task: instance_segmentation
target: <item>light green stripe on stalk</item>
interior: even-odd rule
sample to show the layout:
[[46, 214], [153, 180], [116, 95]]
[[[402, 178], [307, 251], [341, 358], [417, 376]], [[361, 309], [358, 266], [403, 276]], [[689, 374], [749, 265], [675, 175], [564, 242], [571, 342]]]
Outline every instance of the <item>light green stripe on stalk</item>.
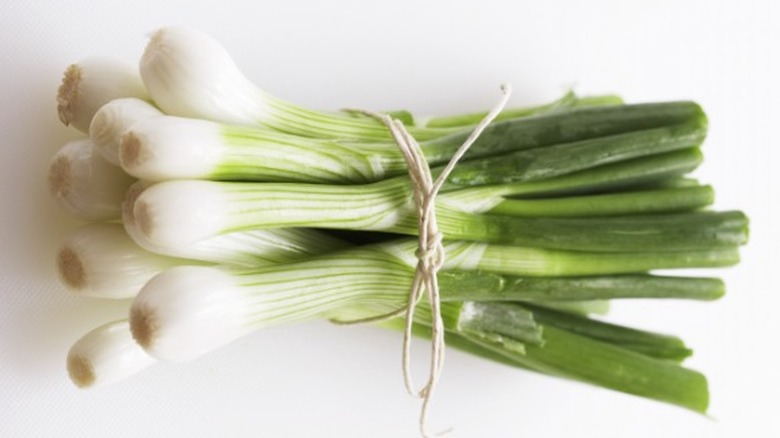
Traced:
[[369, 185], [357, 186], [342, 186], [303, 184], [251, 184], [247, 183], [224, 185], [231, 198], [229, 217], [232, 223], [231, 229], [286, 227], [290, 226], [352, 228], [381, 230], [392, 226], [403, 215], [409, 215], [411, 211], [411, 203], [409, 183], [399, 179]]
[[532, 304], [544, 308], [581, 316], [598, 315], [604, 316], [608, 314], [611, 306], [611, 302], [607, 300], [590, 300], [586, 301], [560, 301], [556, 302], [552, 301], [536, 302]]
[[357, 145], [327, 140], [303, 138], [267, 130], [237, 126], [223, 125], [221, 135], [224, 140], [224, 160], [211, 177], [215, 179], [230, 179], [234, 176], [245, 178], [250, 175], [263, 175], [264, 180], [315, 182], [368, 182], [382, 179], [386, 173], [399, 174], [407, 169], [395, 145], [391, 144], [375, 144]]
[[641, 272], [658, 269], [731, 266], [739, 262], [739, 255], [736, 247], [699, 251], [662, 251], [621, 253], [568, 251], [497, 245], [487, 245], [480, 260], [479, 267], [488, 271], [518, 275], [543, 276], [571, 276]]
[[280, 323], [318, 317], [327, 317], [344, 306], [355, 303], [363, 303], [367, 305], [402, 306], [412, 282], [412, 269], [401, 261], [384, 253], [359, 248], [343, 252], [325, 255], [297, 263], [259, 269], [237, 274], [238, 284], [253, 297], [254, 303], [247, 309], [249, 314], [254, 314], [252, 324], [263, 325]]
[[[320, 112], [306, 109], [269, 96], [267, 102], [273, 110], [266, 119], [262, 120], [262, 124], [276, 130], [306, 137], [319, 138], [333, 138], [364, 141], [387, 141], [391, 139], [391, 135], [385, 126], [378, 121], [367, 117], [352, 117], [345, 115]], [[412, 126], [408, 128], [411, 134], [420, 141], [436, 138], [458, 131], [458, 128], [429, 128]]]
[[697, 186], [652, 190], [646, 190], [585, 196], [542, 199], [506, 199], [489, 211], [493, 214], [501, 214], [534, 217], [544, 216], [567, 217], [601, 216], [669, 212], [692, 210], [708, 206], [714, 202], [714, 189], [710, 186]]

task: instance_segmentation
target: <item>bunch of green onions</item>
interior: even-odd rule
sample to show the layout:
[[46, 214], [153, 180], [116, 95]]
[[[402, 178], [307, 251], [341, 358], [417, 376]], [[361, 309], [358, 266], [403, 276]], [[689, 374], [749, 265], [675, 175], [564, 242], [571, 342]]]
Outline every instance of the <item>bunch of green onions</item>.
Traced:
[[[89, 222], [67, 237], [56, 258], [63, 284], [80, 295], [131, 301], [127, 319], [100, 326], [75, 343], [68, 354], [67, 369], [76, 386], [89, 387], [127, 379], [159, 360], [188, 361], [266, 326], [317, 319], [348, 321], [380, 316], [404, 306], [416, 271], [417, 218], [406, 164], [385, 125], [358, 112], [318, 112], [295, 106], [260, 90], [242, 74], [225, 50], [210, 37], [191, 29], [170, 27], [154, 32], [138, 67], [109, 59], [87, 59], [67, 69], [58, 97], [60, 119], [89, 135], [64, 146], [52, 161], [49, 178], [52, 193], [68, 212]], [[585, 382], [705, 412], [709, 397], [705, 376], [680, 364], [693, 351], [677, 337], [615, 325], [588, 315], [602, 311], [609, 300], [639, 298], [713, 300], [723, 296], [724, 286], [720, 279], [653, 274], [658, 269], [713, 268], [734, 265], [747, 238], [747, 219], [740, 211], [712, 212], [713, 188], [688, 177], [701, 163], [707, 120], [700, 107], [691, 101], [628, 105], [613, 96], [582, 98], [570, 93], [555, 102], [537, 107], [505, 110], [479, 137], [443, 186], [435, 207], [447, 259], [438, 275], [447, 345], [503, 364]], [[485, 114], [480, 113], [430, 119], [422, 126], [407, 112], [393, 113], [418, 141], [435, 177]], [[431, 313], [420, 306], [414, 315], [414, 333], [430, 337]], [[393, 329], [404, 325], [398, 318], [378, 323]]]

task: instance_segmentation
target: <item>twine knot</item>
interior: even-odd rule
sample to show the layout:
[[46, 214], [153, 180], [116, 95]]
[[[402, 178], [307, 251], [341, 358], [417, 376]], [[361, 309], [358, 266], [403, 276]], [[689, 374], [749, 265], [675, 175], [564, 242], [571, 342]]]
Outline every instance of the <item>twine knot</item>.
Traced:
[[443, 239], [443, 235], [437, 231], [430, 241], [423, 247], [418, 247], [415, 251], [415, 257], [417, 258], [423, 269], [430, 271], [432, 270], [436, 271], [440, 270], [444, 263], [445, 259], [445, 250], [442, 243]]

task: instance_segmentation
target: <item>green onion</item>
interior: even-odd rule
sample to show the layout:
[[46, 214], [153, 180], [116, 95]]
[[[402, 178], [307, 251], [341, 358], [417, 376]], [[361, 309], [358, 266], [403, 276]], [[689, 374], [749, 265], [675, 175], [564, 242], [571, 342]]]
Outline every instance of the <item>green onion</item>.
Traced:
[[135, 180], [119, 168], [110, 164], [98, 155], [92, 142], [88, 138], [67, 143], [56, 153], [49, 166], [48, 179], [50, 193], [67, 212], [80, 219], [89, 220], [108, 220], [117, 219], [121, 214], [121, 207], [125, 192]]
[[[260, 270], [250, 273], [239, 273], [203, 267], [174, 268], [152, 279], [136, 298], [131, 311], [131, 327], [134, 337], [152, 356], [169, 360], [188, 360], [211, 351], [261, 327], [324, 317], [340, 318], [358, 311], [364, 314], [373, 314], [402, 305], [413, 274], [408, 265], [363, 250], [354, 252], [355, 257], [326, 256], [318, 263], [312, 261]], [[479, 347], [490, 349], [519, 364], [546, 372], [580, 379], [622, 391], [659, 399], [695, 409], [703, 409], [701, 396], [688, 394], [705, 392], [700, 375], [653, 358], [680, 360], [690, 352], [674, 338], [599, 323], [579, 317], [533, 308], [527, 309], [508, 304], [456, 301], [457, 320], [446, 325]], [[655, 378], [672, 379], [669, 384], [658, 384]], [[445, 321], [452, 320], [452, 310], [446, 312]]]
[[[183, 180], [158, 183], [144, 190], [132, 206], [136, 229], [134, 233], [160, 247], [177, 247], [232, 231], [293, 226], [387, 231], [416, 235], [417, 229], [408, 181], [399, 179], [361, 186], [336, 186], [284, 183], [235, 183]], [[524, 245], [543, 248], [594, 251], [654, 251], [701, 250], [740, 245], [747, 240], [747, 219], [739, 212], [709, 212], [599, 218], [528, 218], [470, 213], [447, 206], [446, 194], [436, 206], [440, 232], [453, 239]]]
[[92, 118], [101, 106], [116, 98], [134, 97], [145, 100], [149, 99], [136, 67], [131, 64], [113, 58], [97, 57], [89, 57], [69, 66], [64, 73], [62, 81], [57, 94], [57, 109], [60, 120], [66, 125], [70, 125], [87, 134]]
[[156, 274], [171, 267], [183, 265], [223, 264], [228, 266], [252, 268], [295, 261], [314, 255], [344, 248], [347, 244], [315, 230], [295, 229], [263, 230], [231, 233], [203, 242], [196, 246], [182, 250], [174, 257], [148, 251], [137, 245], [126, 233], [121, 224], [89, 223], [69, 233], [57, 253], [57, 269], [62, 282], [72, 291], [83, 296], [117, 299], [133, 298], [145, 283]]
[[[223, 125], [203, 120], [167, 116], [147, 118], [134, 124], [125, 132], [121, 148], [122, 166], [130, 174], [146, 180], [188, 179], [286, 181], [317, 182], [370, 182], [405, 173], [406, 164], [396, 145], [385, 143], [355, 143], [303, 138], [261, 129]], [[689, 122], [602, 136], [586, 140], [550, 144], [528, 149], [529, 143], [520, 142], [499, 147], [512, 147], [499, 157], [487, 158], [482, 155], [495, 153], [503, 137], [492, 136], [491, 132], [501, 126], [489, 127], [470, 152], [471, 161], [461, 163], [449, 180], [451, 185], [466, 186], [529, 181], [555, 177], [607, 164], [699, 146], [706, 135], [706, 123], [694, 118]], [[433, 165], [445, 163], [458, 147], [461, 135], [441, 139], [435, 143], [423, 145], [427, 161]], [[504, 122], [508, 124], [526, 124], [524, 119]], [[608, 113], [601, 116], [610, 120], [612, 114]], [[650, 107], [647, 112], [658, 111]]]
[[[377, 315], [376, 309], [398, 308], [403, 305], [414, 275], [413, 239], [357, 248], [314, 257], [304, 261], [248, 270], [228, 270], [211, 267], [175, 267], [160, 274], [148, 282], [136, 298], [131, 313], [131, 323], [135, 337], [151, 354], [162, 359], [187, 360], [217, 348], [249, 332], [268, 325], [296, 322], [314, 318], [339, 318], [351, 305]], [[593, 253], [541, 253], [523, 248], [452, 242], [445, 245], [445, 249], [452, 257], [446, 261], [441, 274], [443, 301], [460, 301], [467, 295], [469, 299], [544, 301], [549, 294], [553, 300], [586, 300], [608, 296], [663, 296], [684, 298], [709, 299], [722, 293], [722, 284], [715, 280], [641, 276], [585, 279], [571, 279], [568, 291], [557, 288], [566, 284], [560, 280], [524, 278], [518, 276], [580, 275], [592, 266], [598, 274], [607, 265], [589, 264]], [[674, 255], [662, 255], [653, 263], [634, 263], [632, 254], [614, 254], [609, 265], [614, 272], [635, 272], [669, 264]], [[708, 266], [706, 261], [690, 264], [694, 254], [676, 258], [683, 267]], [[578, 290], [578, 283], [589, 286]]]
[[[667, 253], [636, 255], [570, 252], [464, 242], [448, 242], [446, 247], [449, 258], [438, 278], [447, 300], [473, 300], [553, 302], [645, 297], [660, 298], [681, 298], [707, 300], [718, 298], [723, 295], [723, 283], [716, 279], [612, 274], [663, 268], [711, 266], [713, 252], [701, 256], [687, 252], [683, 257]], [[91, 223], [83, 226], [68, 235], [58, 252], [57, 269], [64, 284], [80, 295], [117, 299], [133, 298], [149, 279], [160, 272], [175, 266], [204, 264], [192, 259], [167, 257], [147, 251], [136, 245], [118, 224]], [[240, 232], [230, 238], [212, 242], [210, 247], [202, 249], [199, 259], [206, 262], [225, 263], [220, 257], [233, 252], [227, 266], [251, 270], [301, 260], [312, 256], [336, 251], [345, 244], [323, 234], [312, 231], [282, 229], [260, 233]], [[351, 249], [340, 256], [356, 265], [366, 265], [361, 259], [367, 252], [374, 257], [399, 258], [410, 270], [415, 262], [409, 255], [415, 246], [411, 240], [398, 240], [373, 246]], [[246, 263], [239, 263], [242, 253], [234, 241], [246, 238], [247, 257], [252, 256]], [[308, 271], [302, 267], [299, 275], [304, 276]]]

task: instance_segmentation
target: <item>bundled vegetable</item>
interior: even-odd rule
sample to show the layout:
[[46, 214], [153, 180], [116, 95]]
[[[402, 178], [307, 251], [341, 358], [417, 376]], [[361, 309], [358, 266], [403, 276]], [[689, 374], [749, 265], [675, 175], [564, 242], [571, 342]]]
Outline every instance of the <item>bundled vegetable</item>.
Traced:
[[[436, 268], [441, 305], [413, 307], [408, 292], [420, 279], [419, 260], [436, 256], [418, 248], [422, 230], [419, 182], [407, 174], [411, 160], [397, 147], [398, 135], [374, 117], [358, 112], [327, 113], [304, 109], [272, 96], [249, 82], [220, 45], [203, 33], [183, 28], [165, 28], [154, 33], [137, 70], [69, 67], [57, 100], [63, 121], [89, 132], [90, 138], [66, 145], [51, 163], [49, 178], [52, 193], [72, 215], [104, 223], [87, 224], [67, 238], [57, 256], [57, 267], [67, 288], [79, 294], [114, 299], [133, 298], [127, 319], [98, 327], [73, 346], [67, 360], [70, 376], [79, 387], [123, 381], [159, 360], [189, 360], [270, 325], [318, 319], [342, 322], [369, 321], [393, 329], [403, 329], [402, 310], [408, 313], [407, 325], [416, 335], [442, 337], [448, 345], [503, 364], [585, 382], [705, 412], [709, 397], [705, 376], [679, 364], [693, 352], [676, 337], [606, 323], [588, 316], [594, 306], [612, 299], [644, 298], [714, 300], [725, 293], [720, 279], [655, 275], [653, 269], [718, 268], [739, 263], [739, 247], [747, 242], [748, 221], [743, 213], [710, 211], [715, 190], [687, 176], [701, 164], [708, 119], [692, 101], [628, 105], [613, 96], [581, 98], [571, 93], [546, 106], [503, 110], [487, 128], [479, 124], [485, 113], [434, 118], [421, 127], [408, 112], [399, 115], [408, 134], [418, 140], [422, 164], [446, 178], [430, 207], [443, 240]], [[481, 133], [454, 168], [444, 167], [476, 130]], [[429, 383], [420, 395], [428, 400], [433, 387]]]

